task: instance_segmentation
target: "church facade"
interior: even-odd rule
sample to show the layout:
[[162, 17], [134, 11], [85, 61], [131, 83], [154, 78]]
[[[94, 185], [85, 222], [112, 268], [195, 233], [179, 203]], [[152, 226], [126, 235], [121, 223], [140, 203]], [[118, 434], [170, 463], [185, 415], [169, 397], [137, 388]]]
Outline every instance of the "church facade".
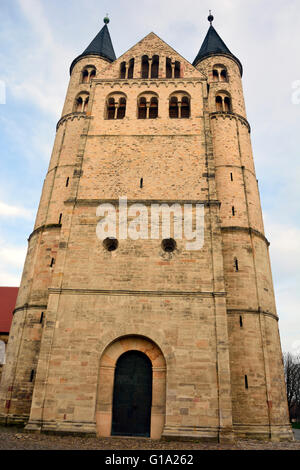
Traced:
[[[250, 125], [247, 120], [242, 85], [243, 68], [239, 59], [232, 54], [214, 28], [210, 17], [210, 27], [193, 65], [152, 32], [120, 57], [116, 58], [105, 18], [105, 25], [89, 46], [71, 65], [69, 86], [42, 192], [34, 229], [28, 240], [28, 250], [15, 310], [0, 389], [0, 423], [9, 424], [24, 423], [28, 430], [93, 434], [102, 437], [116, 435], [161, 438], [188, 438], [230, 441], [236, 438], [293, 439], [288, 415], [278, 323], [268, 249], [269, 243], [265, 236], [258, 187], [251, 148]], [[197, 208], [201, 208], [203, 244], [197, 249], [188, 249], [186, 232], [180, 237], [174, 228], [166, 237], [152, 237], [151, 217], [147, 218], [148, 230], [144, 236], [120, 236], [120, 227], [105, 238], [99, 238], [99, 223], [111, 207], [115, 209], [115, 220], [121, 219], [120, 198], [129, 224], [154, 206], [168, 208], [178, 223], [181, 209], [188, 208], [196, 221]]]

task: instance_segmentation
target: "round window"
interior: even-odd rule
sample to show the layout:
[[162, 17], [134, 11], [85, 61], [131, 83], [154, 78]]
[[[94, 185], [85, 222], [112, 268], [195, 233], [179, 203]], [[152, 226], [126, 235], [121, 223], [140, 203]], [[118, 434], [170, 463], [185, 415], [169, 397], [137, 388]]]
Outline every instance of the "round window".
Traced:
[[108, 237], [103, 241], [103, 245], [106, 250], [109, 251], [115, 251], [118, 247], [118, 241], [117, 239], [112, 237]]
[[166, 252], [171, 252], [175, 251], [176, 247], [176, 241], [174, 239], [170, 238], [166, 239], [165, 238], [162, 242], [162, 249]]

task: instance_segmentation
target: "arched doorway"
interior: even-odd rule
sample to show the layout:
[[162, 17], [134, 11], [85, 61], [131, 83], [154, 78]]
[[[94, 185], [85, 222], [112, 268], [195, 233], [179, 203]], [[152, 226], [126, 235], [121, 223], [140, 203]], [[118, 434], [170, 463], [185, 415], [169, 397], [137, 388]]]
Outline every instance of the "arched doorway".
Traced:
[[115, 372], [113, 400], [112, 429], [112, 435], [137, 436], [150, 437], [151, 416], [152, 394], [152, 363], [145, 354], [139, 351], [133, 350], [125, 353], [120, 356], [117, 362]]
[[108, 437], [112, 435], [112, 431], [115, 432], [115, 426], [113, 426], [113, 410], [114, 394], [117, 393], [115, 387], [115, 382], [117, 365], [123, 356], [126, 358], [125, 354], [132, 352], [136, 358], [138, 351], [143, 357], [146, 356], [150, 365], [152, 376], [152, 381], [151, 390], [152, 398], [150, 402], [151, 411], [150, 424], [150, 439], [160, 439], [162, 434], [165, 421], [166, 399], [166, 362], [163, 354], [161, 350], [151, 339], [137, 335], [127, 335], [118, 338], [110, 343], [102, 352], [100, 360], [99, 377], [96, 407], [96, 415], [97, 435], [100, 437]]

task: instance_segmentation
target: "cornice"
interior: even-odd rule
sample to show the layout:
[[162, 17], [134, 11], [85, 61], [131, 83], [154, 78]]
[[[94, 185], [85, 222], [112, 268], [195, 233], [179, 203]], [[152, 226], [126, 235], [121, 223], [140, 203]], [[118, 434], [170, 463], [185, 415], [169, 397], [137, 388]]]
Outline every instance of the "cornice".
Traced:
[[[127, 205], [139, 203], [146, 205], [145, 206], [153, 204], [201, 204], [205, 206], [210, 206], [215, 205], [220, 206], [220, 201], [216, 200], [183, 200], [175, 199], [177, 200], [155, 199], [127, 199]], [[117, 204], [119, 203], [119, 198], [109, 199], [104, 198], [98, 199], [80, 199], [70, 198], [63, 203], [66, 204], [72, 204], [84, 206], [96, 206], [102, 203], [106, 203]]]
[[113, 62], [112, 60], [100, 54], [98, 54], [94, 52], [90, 53], [83, 53], [76, 57], [71, 64], [70, 69], [70, 75], [72, 75], [72, 72], [75, 65], [81, 60], [87, 58], [95, 58], [99, 59], [99, 58], [103, 60], [109, 64]]
[[40, 226], [33, 231], [30, 235], [28, 239], [28, 243], [34, 235], [40, 232], [45, 230], [61, 228], [61, 224], [45, 224], [41, 226]]
[[209, 113], [211, 119], [217, 119], [218, 117], [222, 117], [223, 119], [228, 118], [232, 119], [233, 118], [237, 119], [238, 120], [244, 125], [248, 128], [249, 134], [251, 131], [251, 127], [248, 121], [242, 116], [236, 113], [232, 112], [216, 111], [218, 112], [213, 112]]
[[57, 131], [61, 124], [62, 124], [67, 121], [71, 120], [72, 122], [76, 117], [79, 121], [79, 119], [88, 117], [86, 113], [87, 112], [72, 112], [61, 117], [56, 126], [56, 131]]
[[175, 291], [169, 290], [161, 291], [163, 290], [151, 291], [139, 291], [124, 289], [125, 290], [119, 289], [114, 290], [108, 289], [95, 289], [73, 288], [49, 288], [48, 290], [49, 294], [72, 295], [101, 295], [124, 296], [134, 296], [151, 297], [155, 296], [162, 297], [175, 297], [182, 296], [205, 297], [226, 297], [226, 292], [208, 292], [194, 291]]
[[209, 58], [219, 56], [228, 58], [232, 60], [238, 65], [240, 72], [241, 78], [243, 75], [243, 67], [239, 59], [232, 54], [231, 54], [224, 52], [214, 52], [206, 54], [204, 56], [200, 58], [196, 61], [194, 61], [193, 65], [195, 68], [203, 61]]
[[25, 304], [21, 306], [14, 309], [13, 312], [13, 316], [16, 312], [24, 310], [33, 309], [45, 310], [47, 309], [47, 305], [28, 304], [27, 304]]
[[188, 84], [193, 85], [194, 87], [200, 84], [202, 86], [202, 82], [206, 82], [206, 78], [196, 77], [192, 77], [188, 78], [181, 78], [171, 79], [167, 78], [147, 79], [142, 78], [122, 79], [114, 78], [116, 79], [93, 79], [93, 83], [97, 86], [101, 85], [103, 88], [108, 86], [112, 88], [116, 86], [122, 89], [126, 86], [127, 87], [131, 88], [135, 86], [140, 89], [141, 87], [151, 89], [154, 87], [159, 88], [160, 86], [164, 86], [167, 88], [170, 86], [176, 87], [174, 88], [182, 87], [186, 88]]
[[230, 315], [253, 314], [251, 315], [262, 315], [270, 317], [276, 320], [277, 321], [279, 321], [279, 319], [277, 315], [271, 312], [262, 310], [246, 309], [241, 309], [243, 308], [239, 309], [227, 309], [227, 314]]
[[270, 246], [270, 242], [267, 239], [264, 234], [257, 230], [250, 227], [232, 226], [224, 226], [220, 228], [222, 232], [227, 232], [242, 231], [246, 233], [253, 234], [257, 236], [263, 240], [268, 245], [266, 246]]

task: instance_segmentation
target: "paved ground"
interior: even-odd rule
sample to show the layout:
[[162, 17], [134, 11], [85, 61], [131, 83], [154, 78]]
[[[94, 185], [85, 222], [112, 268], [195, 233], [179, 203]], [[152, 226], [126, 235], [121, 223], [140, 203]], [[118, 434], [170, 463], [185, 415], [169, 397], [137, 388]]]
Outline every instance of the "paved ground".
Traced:
[[[0, 450], [300, 450], [300, 441], [276, 443], [272, 442], [244, 441], [239, 441], [232, 445], [192, 442], [186, 442], [174, 441], [170, 442], [156, 441], [148, 439], [122, 438], [104, 438], [100, 439], [92, 438], [87, 438], [26, 433], [21, 429], [6, 427], [0, 427]], [[296, 430], [296, 435], [300, 440], [300, 430]]]

